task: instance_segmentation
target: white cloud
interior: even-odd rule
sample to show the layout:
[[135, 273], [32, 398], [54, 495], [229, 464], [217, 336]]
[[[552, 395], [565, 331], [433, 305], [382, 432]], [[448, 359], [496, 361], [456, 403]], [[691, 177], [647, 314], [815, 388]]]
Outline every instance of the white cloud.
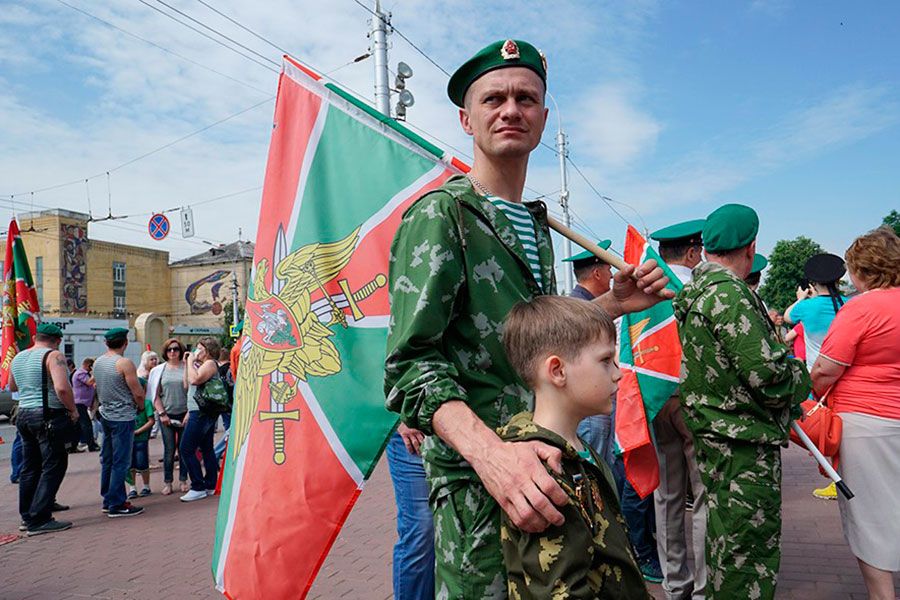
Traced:
[[654, 147], [662, 127], [656, 119], [636, 106], [630, 85], [611, 83], [587, 88], [567, 115], [573, 140], [580, 152], [600, 161], [604, 166], [619, 169], [632, 163]]

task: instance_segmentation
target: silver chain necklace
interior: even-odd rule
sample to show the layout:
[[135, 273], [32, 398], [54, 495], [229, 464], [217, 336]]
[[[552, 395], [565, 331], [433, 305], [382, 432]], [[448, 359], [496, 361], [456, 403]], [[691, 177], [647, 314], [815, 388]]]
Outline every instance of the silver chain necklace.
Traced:
[[483, 184], [470, 173], [466, 175], [470, 182], [482, 195], [492, 197], [498, 197], [494, 194]]

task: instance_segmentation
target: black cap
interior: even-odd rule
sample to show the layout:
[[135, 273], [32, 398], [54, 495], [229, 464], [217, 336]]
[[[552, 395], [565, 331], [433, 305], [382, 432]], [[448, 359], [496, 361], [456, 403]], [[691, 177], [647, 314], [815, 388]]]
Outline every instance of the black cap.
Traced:
[[826, 253], [822, 253], [814, 256], [808, 259], [804, 267], [804, 275], [810, 282], [823, 284], [838, 281], [846, 272], [846, 268], [843, 260], [838, 256]]

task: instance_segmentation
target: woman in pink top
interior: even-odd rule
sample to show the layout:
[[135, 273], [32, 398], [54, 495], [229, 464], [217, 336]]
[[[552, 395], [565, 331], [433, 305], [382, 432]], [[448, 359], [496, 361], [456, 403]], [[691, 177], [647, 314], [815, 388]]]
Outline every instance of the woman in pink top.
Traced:
[[844, 421], [840, 452], [842, 477], [856, 496], [850, 501], [839, 498], [844, 535], [857, 559], [871, 599], [895, 599], [892, 572], [900, 571], [900, 477], [900, 239], [890, 227], [882, 227], [856, 239], [845, 254], [851, 280], [862, 294], [852, 299], [837, 314], [829, 330], [811, 374], [815, 393], [821, 395], [830, 390], [831, 404]]

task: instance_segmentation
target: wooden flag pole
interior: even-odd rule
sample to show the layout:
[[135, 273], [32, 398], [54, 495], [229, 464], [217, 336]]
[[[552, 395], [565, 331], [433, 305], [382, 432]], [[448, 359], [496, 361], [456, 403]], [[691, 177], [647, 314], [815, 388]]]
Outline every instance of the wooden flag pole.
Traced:
[[[563, 236], [569, 239], [605, 262], [620, 270], [624, 269], [628, 264], [620, 257], [607, 250], [603, 249], [588, 238], [576, 232], [548, 215], [548, 226]], [[664, 295], [661, 289], [656, 295], [668, 299]], [[632, 274], [632, 278], [637, 279], [636, 275]]]

